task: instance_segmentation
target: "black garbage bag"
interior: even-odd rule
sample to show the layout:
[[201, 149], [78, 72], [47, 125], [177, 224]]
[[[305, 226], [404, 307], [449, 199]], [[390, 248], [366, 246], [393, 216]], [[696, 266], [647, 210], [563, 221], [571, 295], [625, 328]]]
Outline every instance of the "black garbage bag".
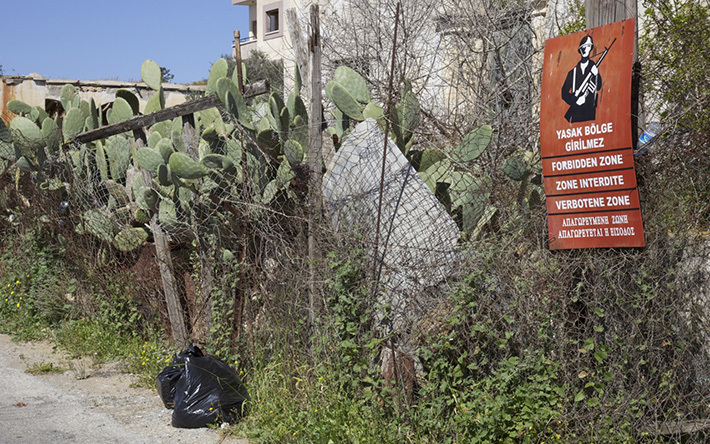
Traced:
[[197, 356], [185, 355], [184, 372], [175, 385], [174, 408], [172, 419], [172, 426], [180, 428], [194, 428], [205, 427], [209, 424], [217, 422], [235, 422], [241, 413], [244, 401], [249, 399], [247, 391], [234, 369], [213, 355]]
[[157, 390], [165, 407], [169, 409], [174, 408], [175, 404], [174, 400], [175, 394], [175, 388], [178, 381], [183, 375], [185, 370], [185, 361], [188, 356], [195, 357], [200, 357], [204, 356], [202, 351], [198, 346], [191, 345], [180, 353], [173, 356], [168, 366], [163, 369], [156, 379]]

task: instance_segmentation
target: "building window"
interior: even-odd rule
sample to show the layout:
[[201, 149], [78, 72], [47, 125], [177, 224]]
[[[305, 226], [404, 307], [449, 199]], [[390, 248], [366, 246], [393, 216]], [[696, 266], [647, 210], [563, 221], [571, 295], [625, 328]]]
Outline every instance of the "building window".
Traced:
[[276, 10], [271, 10], [266, 12], [267, 24], [267, 33], [275, 32], [279, 31], [279, 9], [274, 9]]
[[283, 7], [282, 2], [278, 2], [274, 3], [268, 4], [263, 7], [263, 23], [264, 40], [280, 37], [283, 35], [283, 30], [284, 26], [283, 21], [284, 20], [283, 13]]

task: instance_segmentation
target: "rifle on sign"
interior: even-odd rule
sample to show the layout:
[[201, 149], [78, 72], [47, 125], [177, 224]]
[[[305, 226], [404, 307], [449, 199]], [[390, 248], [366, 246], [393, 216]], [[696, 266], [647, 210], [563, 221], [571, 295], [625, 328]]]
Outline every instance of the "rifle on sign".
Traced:
[[[585, 98], [589, 92], [588, 88], [592, 77], [592, 73], [590, 68], [590, 72], [589, 72], [580, 86], [575, 92], [575, 97], [579, 98], [584, 91]], [[607, 54], [609, 50], [613, 45], [616, 40], [615, 37], [611, 44], [607, 47], [605, 49], [598, 61], [594, 63], [598, 68]]]

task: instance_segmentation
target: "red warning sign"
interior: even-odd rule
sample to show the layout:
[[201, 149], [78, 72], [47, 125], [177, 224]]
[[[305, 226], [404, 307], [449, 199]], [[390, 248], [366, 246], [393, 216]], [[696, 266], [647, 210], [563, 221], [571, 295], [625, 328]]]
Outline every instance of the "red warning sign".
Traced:
[[633, 157], [631, 126], [631, 89], [635, 19], [623, 21], [548, 40], [545, 44], [540, 123], [543, 172], [547, 200], [549, 244], [551, 249], [596, 248], [605, 247], [639, 247], [645, 245]]

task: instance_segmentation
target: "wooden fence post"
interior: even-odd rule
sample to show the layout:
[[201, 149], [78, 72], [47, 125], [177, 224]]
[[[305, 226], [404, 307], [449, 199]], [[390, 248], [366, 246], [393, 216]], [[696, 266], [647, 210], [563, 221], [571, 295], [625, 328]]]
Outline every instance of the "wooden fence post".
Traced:
[[322, 135], [321, 131], [322, 119], [321, 82], [321, 44], [319, 18], [319, 5], [310, 5], [310, 32], [308, 44], [310, 85], [309, 150], [308, 154], [309, 172], [309, 207], [308, 230], [309, 268], [310, 289], [309, 298], [309, 319], [312, 327], [315, 317], [315, 301], [320, 287], [317, 283], [317, 270], [320, 253], [317, 242], [317, 230], [322, 218]]
[[[187, 347], [189, 339], [185, 323], [184, 312], [180, 300], [180, 296], [174, 274], [174, 270], [167, 236], [158, 223], [158, 219], [157, 214], [150, 219], [150, 228], [153, 235], [157, 259], [162, 281], [173, 339], [176, 345], [181, 348]], [[137, 149], [145, 146], [146, 142], [145, 133], [141, 130], [134, 130], [134, 137]], [[152, 182], [152, 174], [146, 170], [141, 168], [144, 185], [149, 186]]]
[[[592, 28], [623, 20], [630, 18], [638, 18], [638, 11], [637, 0], [585, 0], [585, 16], [587, 28]], [[638, 58], [638, 29], [639, 25], [637, 20], [635, 31], [633, 63], [631, 111], [631, 121], [633, 141], [633, 147], [635, 148], [639, 134], [638, 133], [638, 125], [645, 126], [644, 117], [641, 113], [641, 109], [640, 104], [642, 95], [640, 86], [641, 68]]]
[[242, 59], [240, 43], [240, 31], [236, 30], [234, 34], [235, 47], [233, 53], [236, 65], [235, 68], [237, 70], [238, 88], [241, 93], [244, 94], [244, 83], [242, 67]]

